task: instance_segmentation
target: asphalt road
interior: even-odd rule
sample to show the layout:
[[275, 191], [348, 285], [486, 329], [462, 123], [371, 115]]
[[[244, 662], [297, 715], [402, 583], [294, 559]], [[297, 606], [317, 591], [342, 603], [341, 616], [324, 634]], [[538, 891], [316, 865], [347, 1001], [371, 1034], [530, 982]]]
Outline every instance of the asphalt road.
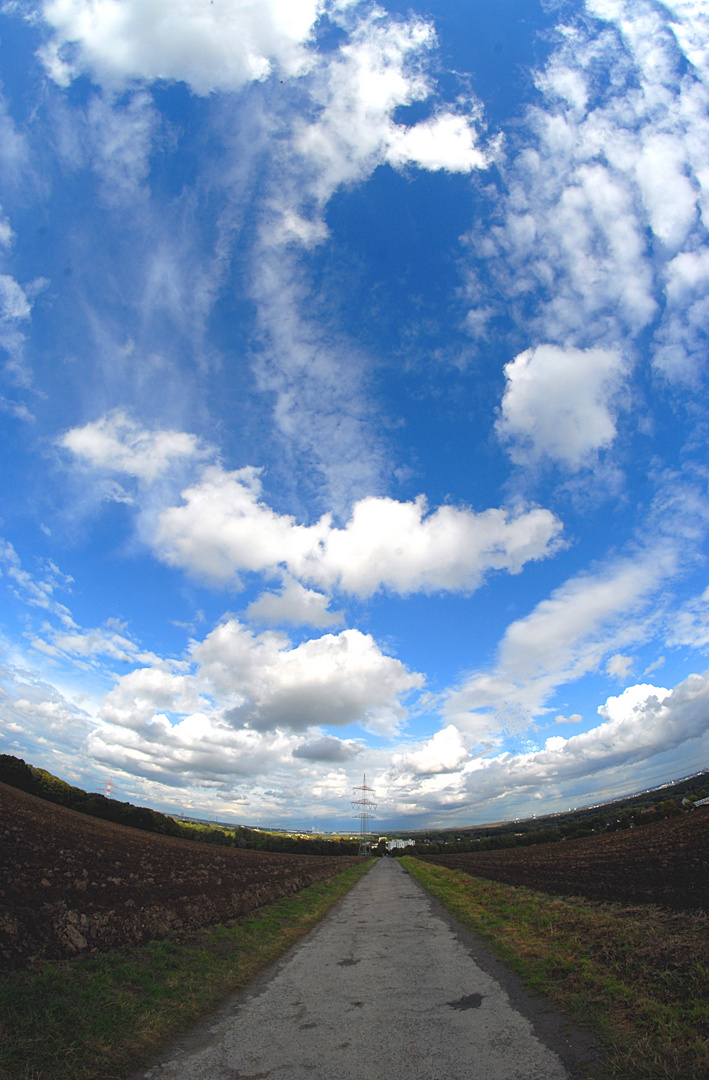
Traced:
[[144, 1080], [458, 1080], [575, 1080], [578, 1061], [596, 1056], [592, 1040], [569, 1025], [542, 1002], [527, 996], [515, 978], [471, 935], [451, 919], [393, 859], [382, 859], [307, 937], [240, 994], [229, 1000], [215, 1017], [166, 1051], [162, 1060], [140, 1076]]

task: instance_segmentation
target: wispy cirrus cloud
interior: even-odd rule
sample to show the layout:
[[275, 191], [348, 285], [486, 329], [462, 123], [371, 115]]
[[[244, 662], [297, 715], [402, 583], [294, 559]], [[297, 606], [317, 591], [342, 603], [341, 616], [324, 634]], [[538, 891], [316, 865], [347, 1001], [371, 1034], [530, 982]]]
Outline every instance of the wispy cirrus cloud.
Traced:
[[[326, 208], [336, 191], [364, 182], [379, 166], [453, 173], [470, 173], [487, 167], [497, 151], [496, 144], [486, 144], [481, 105], [472, 98], [453, 105], [438, 100], [435, 83], [426, 70], [437, 41], [432, 25], [421, 18], [395, 19], [378, 7], [360, 15], [357, 8], [337, 21], [348, 35], [337, 51], [319, 56], [301, 87], [308, 99], [307, 117], [280, 113], [282, 136], [274, 155], [254, 255], [252, 294], [257, 304], [263, 347], [255, 359], [259, 388], [275, 398], [273, 413], [276, 428], [305, 473], [319, 476], [322, 500], [342, 515], [361, 494], [387, 491], [392, 470], [370, 388], [370, 359], [324, 318], [307, 318], [303, 313], [319, 303], [301, 266], [302, 254], [327, 241]], [[421, 102], [430, 103], [430, 116], [410, 126], [396, 120], [398, 108]]]
[[482, 734], [498, 732], [502, 723], [497, 715], [514, 701], [528, 714], [528, 724], [545, 709], [546, 703], [560, 686], [576, 681], [622, 648], [639, 644], [647, 638], [647, 605], [656, 592], [678, 571], [679, 550], [672, 544], [660, 544], [631, 558], [614, 561], [592, 573], [580, 574], [556, 589], [526, 616], [509, 625], [499, 645], [496, 661], [490, 669], [475, 673], [446, 698], [445, 712], [458, 726]]

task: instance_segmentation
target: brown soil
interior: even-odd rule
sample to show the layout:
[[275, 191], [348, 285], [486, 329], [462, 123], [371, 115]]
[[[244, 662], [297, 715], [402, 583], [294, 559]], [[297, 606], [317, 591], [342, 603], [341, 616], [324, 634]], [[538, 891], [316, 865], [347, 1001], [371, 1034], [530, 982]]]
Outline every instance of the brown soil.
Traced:
[[709, 913], [709, 809], [699, 809], [661, 822], [608, 834], [542, 845], [476, 853], [424, 856], [425, 860], [474, 875], [517, 886], [525, 886], [549, 893], [584, 896], [590, 899], [628, 903], [651, 903], [677, 910], [703, 909]]
[[328, 857], [260, 852], [218, 847], [152, 834], [96, 819], [45, 801], [0, 783], [0, 955], [5, 963], [24, 964], [32, 959], [59, 958], [162, 938], [174, 930], [188, 931], [234, 918], [336, 874], [357, 861], [356, 857]]

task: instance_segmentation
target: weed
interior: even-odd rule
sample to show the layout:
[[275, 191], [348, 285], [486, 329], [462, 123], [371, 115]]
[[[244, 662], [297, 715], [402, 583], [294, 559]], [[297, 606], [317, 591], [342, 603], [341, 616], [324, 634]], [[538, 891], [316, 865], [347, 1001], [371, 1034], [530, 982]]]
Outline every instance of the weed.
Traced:
[[220, 925], [135, 947], [62, 962], [46, 963], [36, 969], [6, 974], [0, 986], [0, 1080], [97, 1080], [119, 1080], [148, 1061], [160, 1046], [217, 1006], [313, 927], [373, 863], [369, 860], [227, 925]]
[[536, 991], [555, 1001], [568, 1015], [599, 1035], [606, 1047], [611, 1075], [618, 1080], [709, 1080], [709, 984], [706, 978], [709, 962], [709, 918], [701, 911], [676, 913], [651, 905], [631, 906], [555, 896], [520, 887], [512, 887], [407, 857], [403, 862], [409, 872], [459, 920], [492, 944], [499, 955]]

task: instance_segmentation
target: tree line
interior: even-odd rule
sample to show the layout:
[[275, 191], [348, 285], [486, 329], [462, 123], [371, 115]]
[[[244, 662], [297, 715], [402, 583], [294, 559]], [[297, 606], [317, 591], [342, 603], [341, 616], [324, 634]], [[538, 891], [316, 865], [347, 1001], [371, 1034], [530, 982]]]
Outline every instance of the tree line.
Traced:
[[99, 793], [91, 793], [69, 784], [45, 770], [28, 764], [22, 759], [10, 755], [0, 754], [0, 781], [51, 802], [87, 815], [145, 831], [199, 842], [246, 849], [296, 854], [333, 855], [357, 855], [358, 846], [356, 842], [294, 837], [269, 833], [237, 826], [230, 828], [205, 826], [195, 823], [182, 823], [169, 816], [154, 810], [108, 797]]

